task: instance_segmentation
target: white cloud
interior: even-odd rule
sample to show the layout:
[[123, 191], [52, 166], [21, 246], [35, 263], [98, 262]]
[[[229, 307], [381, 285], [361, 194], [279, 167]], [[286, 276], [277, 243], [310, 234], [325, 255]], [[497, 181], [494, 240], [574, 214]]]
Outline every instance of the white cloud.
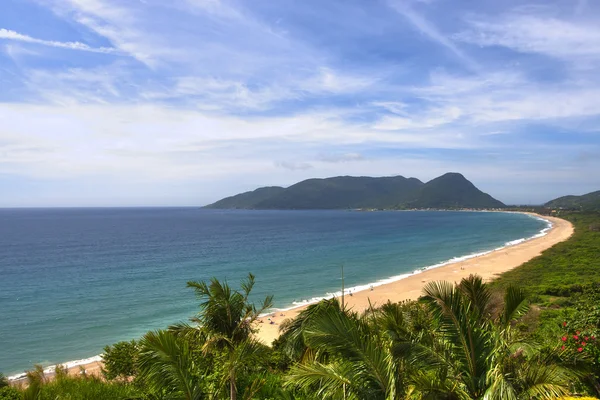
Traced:
[[107, 39], [121, 52], [129, 55], [149, 67], [156, 67], [161, 60], [175, 53], [174, 49], [169, 47], [162, 41], [157, 33], [140, 29], [140, 25], [143, 20], [143, 8], [133, 9], [134, 3], [128, 1], [129, 8], [124, 7], [124, 2], [117, 2], [101, 0], [53, 0], [43, 1], [37, 0], [43, 5], [51, 8], [57, 14], [70, 21], [74, 21], [86, 27], [97, 34]]
[[571, 57], [578, 57], [600, 59], [600, 26], [596, 23], [591, 24], [580, 21], [569, 21], [541, 15], [515, 14], [510, 14], [497, 18], [473, 18], [468, 21], [472, 28], [455, 35], [456, 40], [481, 46], [501, 46], [525, 53], [538, 53], [569, 61], [575, 61]]
[[[493, 71], [476, 75], [453, 75], [437, 71], [431, 74], [430, 84], [406, 89], [399, 102], [376, 102], [372, 104], [391, 112], [392, 115], [382, 115], [374, 127], [386, 130], [408, 130], [451, 127], [455, 129], [481, 129], [480, 124], [491, 124], [511, 121], [524, 123], [530, 121], [546, 121], [551, 124], [557, 124], [562, 119], [585, 117], [600, 115], [600, 84], [589, 80], [560, 82], [552, 84], [532, 82], [509, 69], [507, 72]], [[419, 99], [416, 106], [402, 98]], [[493, 131], [499, 129], [492, 127], [484, 129]]]
[[334, 70], [330, 68], [322, 67], [315, 72], [305, 73], [301, 76], [295, 76], [263, 83], [249, 84], [242, 80], [221, 79], [214, 76], [186, 76], [174, 78], [172, 87], [153, 88], [142, 92], [140, 96], [146, 100], [186, 99], [186, 102], [202, 110], [230, 110], [234, 109], [265, 110], [272, 108], [282, 101], [291, 100], [300, 100], [315, 97], [356, 93], [378, 84], [378, 78], [366, 75], [355, 75]]
[[96, 48], [80, 42], [64, 42], [39, 39], [10, 30], [2, 28], [0, 31], [0, 39], [24, 42], [29, 43], [53, 47], [81, 51], [110, 54], [119, 53], [115, 48], [102, 47]]
[[[85, 193], [66, 194], [62, 201], [55, 192], [53, 201], [57, 204], [137, 204], [203, 204], [244, 189], [265, 185], [289, 185], [305, 178], [341, 175], [401, 175], [427, 180], [450, 170], [460, 171], [476, 182], [489, 182], [486, 191], [503, 182], [510, 183], [512, 188], [527, 187], [527, 182], [549, 180], [566, 182], [577, 177], [595, 161], [572, 169], [557, 170], [553, 151], [562, 154], [569, 146], [562, 143], [555, 146], [536, 146], [537, 159], [530, 156], [503, 158], [501, 146], [494, 145], [493, 150], [501, 154], [496, 158], [487, 158], [483, 164], [464, 157], [449, 159], [418, 154], [425, 149], [486, 149], [478, 134], [468, 130], [464, 132], [420, 129], [404, 133], [381, 131], [342, 122], [335, 114], [311, 113], [287, 117], [253, 118], [247, 120], [151, 105], [124, 106], [104, 105], [76, 105], [67, 107], [1, 104], [0, 109], [0, 176], [17, 176], [24, 180], [33, 179], [61, 182], [73, 182], [74, 187], [85, 188]], [[173, 198], [160, 193], [178, 185], [185, 185], [189, 190], [177, 189]], [[362, 154], [372, 146], [386, 150], [385, 154]], [[548, 157], [540, 160], [539, 153], [548, 152]], [[85, 186], [83, 182], [94, 182], [94, 188]], [[512, 149], [509, 137], [505, 145]]]
[[450, 124], [456, 121], [463, 115], [464, 111], [460, 108], [456, 106], [448, 106], [444, 107], [436, 107], [420, 111], [418, 115], [411, 114], [404, 117], [396, 116], [383, 116], [374, 126], [375, 129], [390, 130], [403, 130], [412, 129], [433, 128]]
[[[2, 104], [0, 108], [0, 142], [6, 142], [21, 149], [36, 149], [35, 152], [16, 152], [11, 158], [0, 163], [0, 173], [15, 173], [41, 177], [75, 177], [101, 174], [153, 179], [184, 179], [227, 174], [243, 165], [237, 173], [251, 173], [253, 166], [272, 166], [280, 160], [294, 160], [304, 153], [305, 160], [295, 161], [301, 166], [316, 154], [327, 154], [326, 149], [341, 146], [357, 146], [367, 142], [392, 144], [409, 148], [414, 146], [438, 148], [443, 147], [457, 148], [474, 146], [466, 140], [455, 140], [457, 135], [440, 133], [433, 134], [384, 132], [345, 123], [333, 114], [323, 113], [309, 113], [286, 117], [280, 117], [243, 119], [149, 105], [127, 106], [97, 105], [43, 106]], [[360, 158], [349, 151], [341, 157], [347, 160]], [[331, 161], [320, 156], [315, 161]]]

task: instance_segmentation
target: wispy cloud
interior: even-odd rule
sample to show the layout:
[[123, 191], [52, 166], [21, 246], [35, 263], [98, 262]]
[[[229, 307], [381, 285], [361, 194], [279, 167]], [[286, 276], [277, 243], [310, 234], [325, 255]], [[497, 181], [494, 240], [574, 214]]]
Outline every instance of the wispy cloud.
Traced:
[[159, 41], [156, 34], [152, 32], [144, 32], [138, 28], [145, 8], [143, 3], [129, 2], [130, 8], [123, 7], [125, 3], [102, 0], [67, 0], [63, 1], [49, 0], [41, 3], [50, 8], [58, 15], [67, 20], [74, 21], [95, 33], [107, 39], [121, 52], [130, 56], [149, 67], [156, 67], [159, 59], [172, 51], [167, 46]]
[[455, 35], [456, 40], [481, 46], [500, 46], [524, 53], [538, 53], [566, 60], [572, 57], [582, 57], [600, 59], [600, 26], [596, 23], [587, 23], [580, 21], [567, 21], [548, 16], [510, 13], [499, 18], [495, 17], [473, 17], [468, 20], [472, 28]]
[[480, 66], [451, 40], [437, 29], [435, 25], [431, 23], [421, 15], [412, 9], [408, 3], [404, 0], [389, 0], [389, 4], [394, 10], [400, 14], [412, 25], [420, 32], [434, 42], [444, 47], [450, 51], [468, 67], [473, 70], [478, 70]]
[[23, 42], [59, 48], [81, 51], [110, 54], [118, 54], [118, 50], [114, 48], [104, 47], [95, 48], [80, 42], [64, 42], [49, 40], [45, 40], [36, 38], [16, 32], [15, 31], [2, 28], [0, 31], [0, 39]]

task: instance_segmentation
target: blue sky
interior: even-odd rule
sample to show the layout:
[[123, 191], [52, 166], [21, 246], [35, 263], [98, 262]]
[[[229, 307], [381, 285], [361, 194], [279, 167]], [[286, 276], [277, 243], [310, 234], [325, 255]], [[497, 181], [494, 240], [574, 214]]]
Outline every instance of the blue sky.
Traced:
[[540, 203], [564, 194], [582, 194], [600, 188], [600, 2], [581, 0], [556, 1], [420, 0], [251, 0], [1, 0], [0, 29], [0, 206], [79, 206], [202, 205], [228, 195], [266, 185], [289, 185], [306, 178], [342, 175], [405, 175], [426, 181], [448, 171], [460, 172], [482, 189], [506, 203]]

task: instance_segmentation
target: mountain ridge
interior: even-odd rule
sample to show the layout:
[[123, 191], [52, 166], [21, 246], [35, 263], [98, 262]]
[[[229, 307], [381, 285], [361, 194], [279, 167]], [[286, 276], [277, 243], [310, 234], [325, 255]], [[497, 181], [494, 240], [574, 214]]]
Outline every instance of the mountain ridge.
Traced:
[[415, 177], [407, 178], [402, 176], [372, 177], [341, 176], [326, 178], [313, 178], [304, 180], [285, 188], [277, 186], [273, 187], [264, 187], [230, 196], [208, 205], [203, 208], [226, 209], [361, 209], [367, 208], [380, 209], [442, 208], [452, 209], [463, 208], [504, 208], [504, 203], [481, 191], [460, 173], [450, 172], [424, 183]]
[[544, 204], [545, 207], [552, 208], [578, 209], [587, 210], [600, 210], [600, 190], [592, 192], [582, 195], [569, 195], [560, 197], [550, 201]]

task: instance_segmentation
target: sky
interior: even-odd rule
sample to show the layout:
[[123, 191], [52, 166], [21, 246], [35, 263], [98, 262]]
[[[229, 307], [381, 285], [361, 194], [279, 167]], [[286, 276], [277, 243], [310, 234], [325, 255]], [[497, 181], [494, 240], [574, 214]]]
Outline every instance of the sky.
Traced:
[[401, 175], [427, 181], [449, 171], [462, 173], [479, 188], [508, 204], [538, 204], [566, 194], [581, 194], [600, 189], [600, 2], [596, 0], [301, 0], [0, 0], [0, 207], [93, 206], [192, 206], [208, 204], [223, 197], [267, 185], [287, 186], [307, 178], [344, 175], [367, 176]]

